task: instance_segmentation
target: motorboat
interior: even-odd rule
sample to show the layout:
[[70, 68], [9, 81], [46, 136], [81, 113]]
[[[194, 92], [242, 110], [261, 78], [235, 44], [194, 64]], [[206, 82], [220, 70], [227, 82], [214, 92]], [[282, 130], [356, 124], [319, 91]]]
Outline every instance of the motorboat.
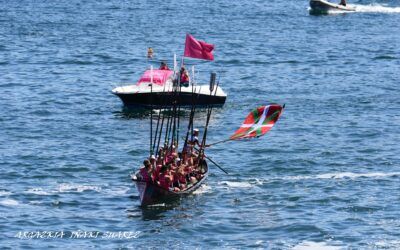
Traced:
[[310, 13], [313, 14], [326, 14], [338, 12], [353, 12], [357, 10], [354, 6], [346, 5], [346, 6], [329, 2], [324, 0], [310, 0]]
[[146, 70], [137, 83], [124, 86], [120, 86], [113, 89], [112, 93], [118, 96], [122, 101], [125, 106], [130, 107], [161, 108], [176, 105], [183, 107], [200, 106], [221, 106], [225, 103], [227, 96], [225, 92], [217, 84], [213, 90], [210, 90], [209, 85], [198, 85], [192, 82], [191, 82], [186, 86], [177, 86], [177, 84], [174, 80], [174, 71], [169, 70], [149, 69], [151, 70]]

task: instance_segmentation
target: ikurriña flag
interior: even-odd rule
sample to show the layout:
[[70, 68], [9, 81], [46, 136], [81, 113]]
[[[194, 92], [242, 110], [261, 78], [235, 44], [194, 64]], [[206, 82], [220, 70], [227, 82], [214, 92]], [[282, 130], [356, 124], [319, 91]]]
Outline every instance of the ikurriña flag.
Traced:
[[187, 33], [186, 37], [184, 55], [186, 57], [196, 58], [200, 59], [209, 60], [214, 60], [213, 49], [214, 51], [214, 46], [213, 44], [209, 44], [203, 41], [196, 40], [192, 35], [188, 34]]
[[271, 105], [263, 106], [259, 107], [250, 112], [241, 126], [230, 138], [232, 140], [240, 139], [253, 138], [259, 137], [267, 133], [274, 125], [279, 118], [284, 108], [285, 107], [278, 104], [269, 104]]

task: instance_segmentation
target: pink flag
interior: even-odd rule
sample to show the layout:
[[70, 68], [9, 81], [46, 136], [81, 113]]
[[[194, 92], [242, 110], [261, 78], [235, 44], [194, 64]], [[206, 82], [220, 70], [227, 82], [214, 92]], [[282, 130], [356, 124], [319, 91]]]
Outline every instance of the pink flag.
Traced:
[[209, 60], [214, 60], [214, 57], [212, 53], [215, 45], [206, 43], [205, 42], [196, 40], [192, 35], [188, 34], [187, 33], [186, 38], [184, 56], [187, 57], [202, 59]]

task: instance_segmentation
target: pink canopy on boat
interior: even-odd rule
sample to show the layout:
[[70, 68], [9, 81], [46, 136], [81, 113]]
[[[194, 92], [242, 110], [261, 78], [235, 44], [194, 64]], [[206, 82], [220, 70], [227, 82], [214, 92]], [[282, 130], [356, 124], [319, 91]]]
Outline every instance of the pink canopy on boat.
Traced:
[[154, 69], [152, 70], [146, 70], [139, 80], [137, 84], [138, 85], [140, 85], [142, 83], [150, 83], [152, 77], [152, 82], [154, 83], [162, 86], [166, 82], [168, 78], [170, 78], [173, 73], [173, 71], [169, 70], [162, 70]]

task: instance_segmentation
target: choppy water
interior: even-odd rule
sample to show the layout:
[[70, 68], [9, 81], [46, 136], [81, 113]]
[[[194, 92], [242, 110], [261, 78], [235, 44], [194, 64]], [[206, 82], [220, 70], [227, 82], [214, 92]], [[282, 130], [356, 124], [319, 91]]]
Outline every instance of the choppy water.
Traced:
[[[400, 158], [400, 107], [399, 94], [400, 62], [399, 1], [352, 1], [364, 12], [323, 16], [309, 16], [307, 1], [75, 1], [24, 1], [0, 1], [0, 242], [1, 248], [64, 248], [69, 246], [115, 248], [214, 248], [337, 249], [400, 248]], [[221, 75], [221, 85], [229, 96], [224, 108], [216, 110], [210, 124], [209, 142], [217, 141], [230, 135], [253, 107], [270, 102], [286, 103], [286, 110], [278, 123], [267, 136], [259, 140], [222, 144], [207, 152], [231, 174], [226, 176], [214, 167], [205, 186], [177, 204], [163, 204], [145, 209], [139, 207], [138, 195], [128, 176], [147, 155], [149, 123], [148, 113], [123, 110], [119, 100], [110, 93], [112, 86], [120, 82], [134, 81], [148, 65], [144, 58], [148, 46], [152, 46], [158, 59], [172, 59], [173, 52], [181, 55], [186, 32], [216, 45], [215, 61], [210, 64], [188, 59], [187, 64], [197, 63], [201, 80], [208, 80], [208, 71], [215, 70]], [[63, 231], [70, 234], [77, 230], [101, 233], [102, 237], [75, 239], [18, 239], [19, 232], [46, 231]], [[108, 232], [131, 232], [137, 235], [120, 239], [104, 238]], [[206, 114], [198, 113], [199, 126]]]

